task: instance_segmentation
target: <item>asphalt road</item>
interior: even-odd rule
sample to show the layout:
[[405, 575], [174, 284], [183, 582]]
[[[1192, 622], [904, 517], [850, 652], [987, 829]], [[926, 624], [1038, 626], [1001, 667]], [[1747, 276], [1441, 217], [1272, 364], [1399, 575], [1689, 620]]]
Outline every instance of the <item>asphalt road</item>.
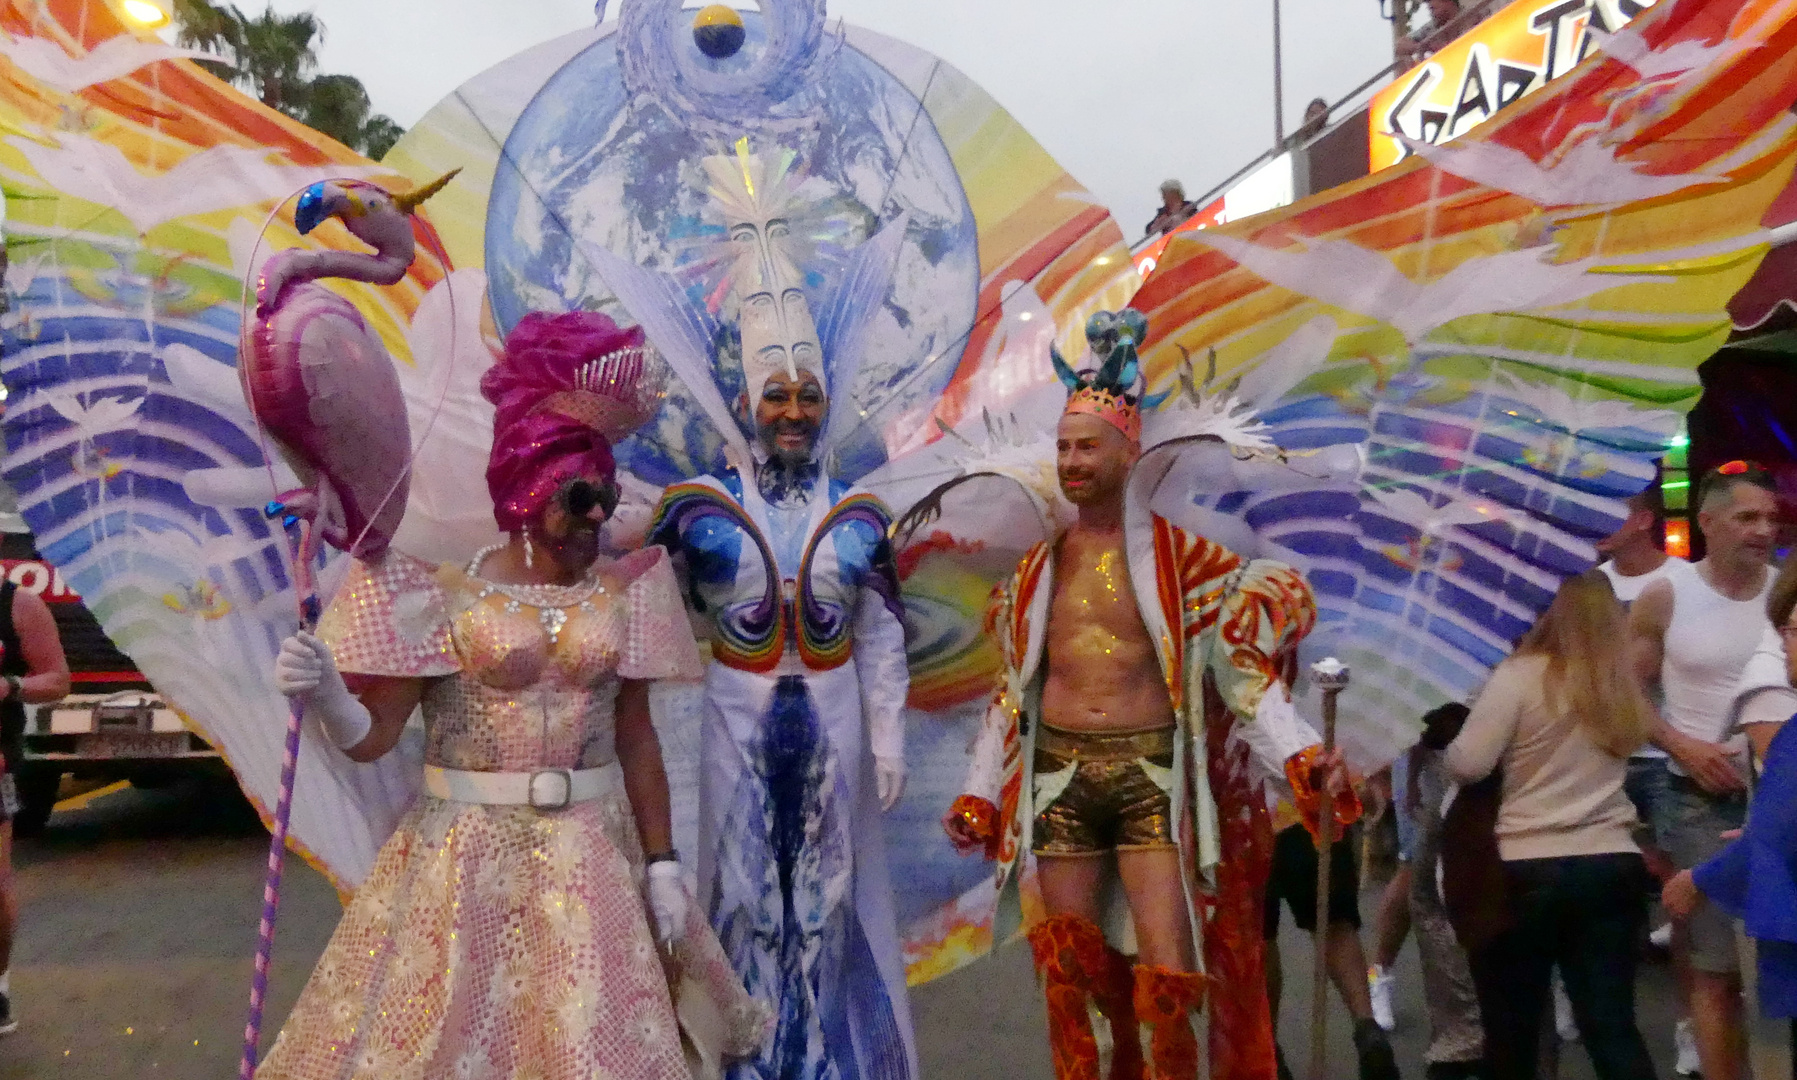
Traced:
[[[266, 848], [265, 835], [245, 804], [228, 788], [187, 785], [153, 791], [115, 789], [57, 812], [43, 838], [21, 843], [16, 857], [23, 913], [11, 984], [21, 1030], [0, 1042], [0, 1080], [180, 1078], [184, 1080], [229, 1080], [237, 1071]], [[1051, 1076], [1042, 1007], [1025, 948], [1012, 947], [975, 967], [913, 991], [923, 1075], [930, 1080], [1047, 1080]], [[293, 859], [284, 896], [266, 1029], [271, 1039], [340, 915], [335, 893], [319, 874]], [[1420, 1078], [1424, 1022], [1414, 950], [1407, 947], [1399, 965], [1398, 1031], [1394, 1039], [1405, 1076]], [[1670, 1077], [1672, 1014], [1666, 969], [1652, 965], [1642, 976], [1639, 1015], [1664, 1077]], [[1290, 977], [1281, 1024], [1289, 1059], [1300, 1068], [1307, 1059], [1308, 979]], [[1347, 1022], [1338, 1007], [1331, 1020], [1331, 1060], [1344, 1080], [1355, 1076]], [[1287, 925], [1282, 935], [1289, 973], [1309, 971], [1308, 939]], [[1565, 1054], [1561, 1077], [1582, 1080], [1593, 1075], [1575, 1044]], [[1767, 1056], [1759, 1078], [1790, 1076], [1782, 1060]]]

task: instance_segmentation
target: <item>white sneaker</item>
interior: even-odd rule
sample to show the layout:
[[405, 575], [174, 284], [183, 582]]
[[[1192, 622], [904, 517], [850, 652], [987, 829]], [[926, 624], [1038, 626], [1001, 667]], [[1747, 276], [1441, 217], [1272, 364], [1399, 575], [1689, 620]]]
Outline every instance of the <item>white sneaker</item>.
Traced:
[[1670, 922], [1662, 925], [1650, 933], [1649, 941], [1652, 946], [1661, 950], [1669, 950], [1671, 946], [1672, 928]]
[[1393, 1007], [1393, 995], [1395, 976], [1379, 965], [1374, 965], [1368, 968], [1368, 980], [1373, 1018], [1378, 1026], [1384, 1031], [1389, 1033], [1395, 1029], [1395, 1017]]
[[1561, 1042], [1566, 1043], [1579, 1041], [1580, 1035], [1573, 1013], [1570, 1001], [1566, 993], [1562, 979], [1556, 969], [1551, 983], [1554, 1006], [1556, 1032]]
[[1674, 1072], [1681, 1076], [1696, 1076], [1700, 1074], [1700, 1062], [1691, 1020], [1687, 1018], [1678, 1021], [1675, 1030], [1675, 1043], [1677, 1054]]

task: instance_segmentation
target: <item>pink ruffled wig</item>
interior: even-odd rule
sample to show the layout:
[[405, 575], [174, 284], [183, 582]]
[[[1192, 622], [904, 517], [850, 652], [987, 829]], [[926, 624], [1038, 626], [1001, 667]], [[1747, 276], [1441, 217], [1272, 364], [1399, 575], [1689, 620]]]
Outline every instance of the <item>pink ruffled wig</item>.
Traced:
[[609, 440], [623, 437], [650, 416], [660, 400], [659, 388], [643, 392], [644, 336], [640, 328], [621, 329], [609, 316], [586, 311], [561, 314], [531, 313], [523, 317], [507, 337], [504, 357], [481, 378], [481, 394], [496, 407], [494, 443], [486, 475], [497, 524], [505, 532], [517, 532], [538, 519], [559, 488], [570, 479], [597, 475], [612, 483], [616, 468]]

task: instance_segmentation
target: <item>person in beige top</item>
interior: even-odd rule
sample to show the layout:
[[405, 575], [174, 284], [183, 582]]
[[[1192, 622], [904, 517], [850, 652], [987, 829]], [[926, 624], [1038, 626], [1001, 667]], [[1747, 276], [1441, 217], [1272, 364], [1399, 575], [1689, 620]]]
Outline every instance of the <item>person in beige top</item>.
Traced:
[[1627, 661], [1622, 609], [1606, 576], [1593, 570], [1565, 582], [1544, 615], [1493, 673], [1460, 733], [1446, 751], [1447, 770], [1463, 784], [1481, 780], [1501, 767], [1501, 803], [1496, 828], [1509, 926], [1470, 955], [1494, 1080], [1527, 1080], [1534, 1075], [1542, 1017], [1548, 1003], [1550, 971], [1557, 963], [1598, 1080], [1639, 1080], [1656, 1075], [1634, 1018], [1635, 943], [1646, 919], [1646, 867], [1632, 836], [1637, 818], [1623, 790], [1627, 758], [1647, 737], [1651, 714]]

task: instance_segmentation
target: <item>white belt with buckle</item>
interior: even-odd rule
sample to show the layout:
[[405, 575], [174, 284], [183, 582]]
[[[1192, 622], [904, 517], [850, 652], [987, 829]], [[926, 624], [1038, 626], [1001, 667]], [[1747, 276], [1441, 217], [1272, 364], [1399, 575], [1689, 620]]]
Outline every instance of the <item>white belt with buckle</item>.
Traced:
[[613, 762], [597, 768], [577, 769], [556, 768], [511, 772], [458, 770], [426, 765], [424, 771], [425, 790], [433, 796], [448, 801], [488, 805], [526, 805], [539, 810], [560, 810], [574, 803], [595, 800], [623, 790], [623, 775], [619, 763]]

